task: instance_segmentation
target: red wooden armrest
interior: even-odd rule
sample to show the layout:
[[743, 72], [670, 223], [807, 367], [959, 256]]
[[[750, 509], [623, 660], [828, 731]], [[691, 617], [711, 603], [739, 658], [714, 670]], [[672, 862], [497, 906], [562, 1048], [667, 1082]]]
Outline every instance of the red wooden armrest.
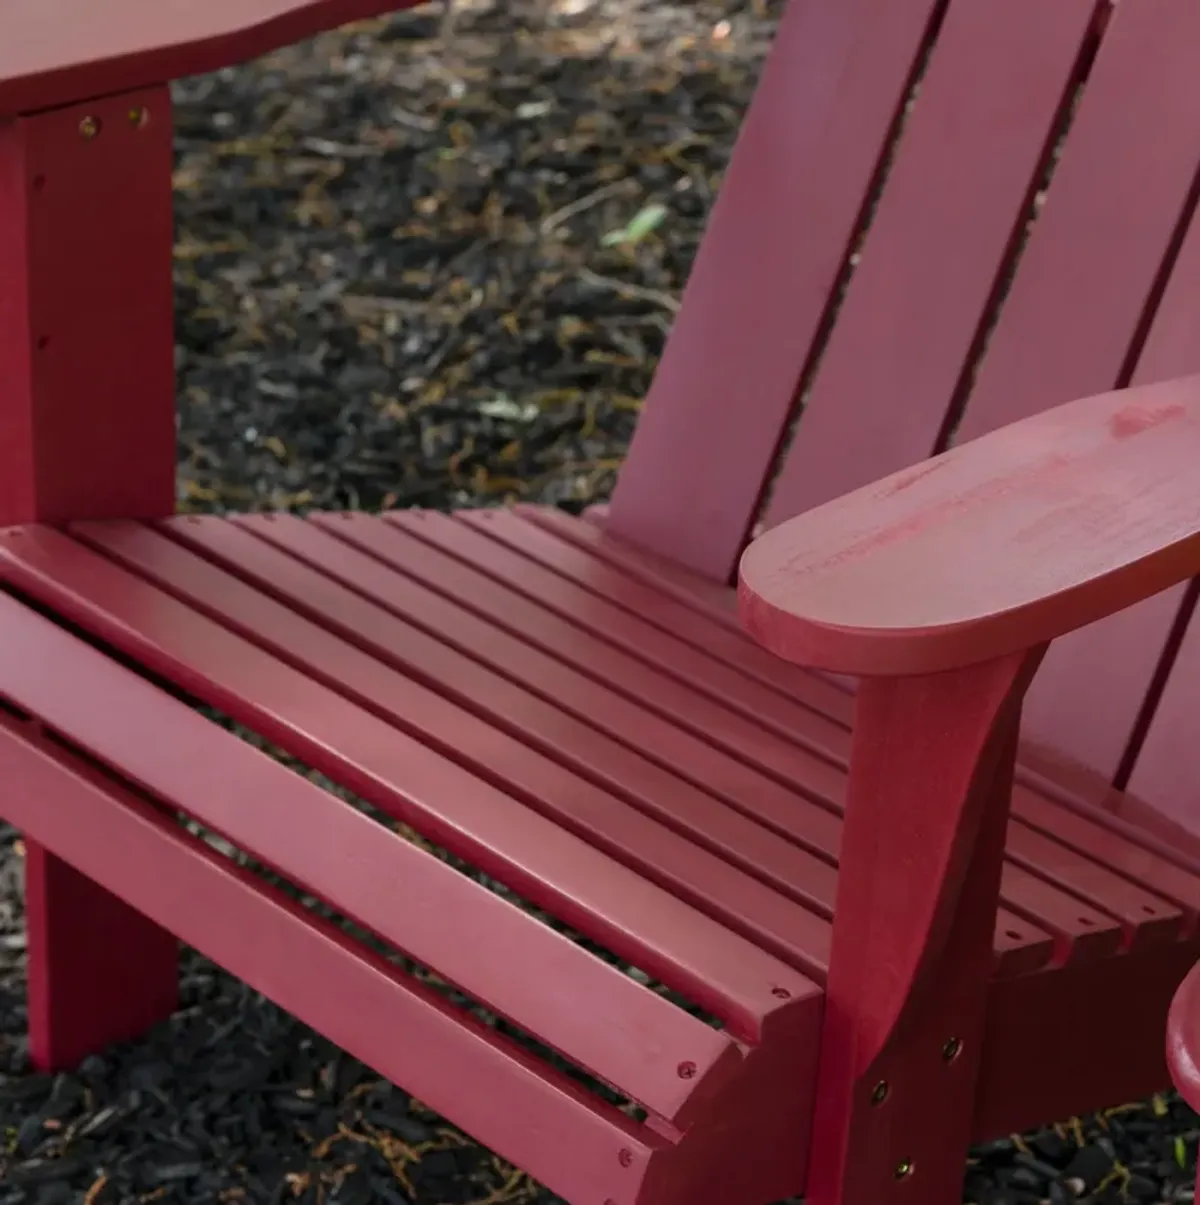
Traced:
[[1079, 400], [1003, 428], [786, 522], [750, 544], [741, 562], [739, 600], [743, 621], [757, 639], [781, 657], [817, 668], [864, 675], [916, 675], [972, 665], [1047, 643], [1200, 572], [1200, 376]]
[[208, 72], [254, 57], [340, 25], [411, 6], [419, 0], [103, 0], [0, 0], [0, 116], [44, 109], [160, 83], [188, 75]]

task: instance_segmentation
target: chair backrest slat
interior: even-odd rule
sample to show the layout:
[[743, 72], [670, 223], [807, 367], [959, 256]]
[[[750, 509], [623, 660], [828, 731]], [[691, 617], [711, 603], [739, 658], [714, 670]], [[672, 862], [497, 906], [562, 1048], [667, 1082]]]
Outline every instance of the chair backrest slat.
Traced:
[[805, 366], [816, 341], [896, 119], [945, 0], [792, 0], [781, 21], [689, 280], [684, 299], [611, 502], [609, 528], [718, 581], [730, 578], [759, 504]]
[[[1145, 716], [1146, 734], [1140, 748], [1130, 750], [1126, 760], [1130, 766], [1129, 789], [1161, 811], [1196, 831], [1200, 819], [1193, 801], [1200, 799], [1200, 760], [1195, 756], [1196, 720], [1200, 708], [1200, 621], [1187, 613], [1194, 595], [1182, 585], [1121, 615], [1124, 625], [1148, 627], [1158, 618], [1160, 634], [1169, 620], [1188, 624], [1177, 652], [1168, 648], [1160, 674], [1166, 678], [1152, 715]], [[1193, 217], [1137, 367], [1134, 381], [1147, 383], [1190, 374], [1200, 370], [1200, 212]], [[1079, 634], [1099, 637], [1112, 620]], [[1088, 649], [1096, 656], [1098, 645]]]
[[952, 3], [901, 139], [896, 158], [805, 407], [797, 435], [774, 488], [765, 519], [768, 527], [932, 455], [950, 414], [1043, 169], [1060, 115], [1073, 92], [1099, 9], [1093, 0], [1007, 0], [1001, 2]]
[[[1179, 242], [1194, 205], [1200, 142], [1200, 6], [1189, 0], [1139, 0], [1116, 7], [1047, 196], [981, 368], [957, 438], [971, 438], [1050, 406], [1117, 387], [1200, 370], [1200, 338], [1183, 328], [1197, 287], [1186, 283], [1200, 268], [1177, 259]], [[1119, 773], [1154, 681], [1182, 593], [1177, 589], [1055, 643], [1025, 700], [1024, 728], [1028, 738], [1113, 780]], [[1162, 288], [1173, 271], [1183, 272], [1177, 287]]]

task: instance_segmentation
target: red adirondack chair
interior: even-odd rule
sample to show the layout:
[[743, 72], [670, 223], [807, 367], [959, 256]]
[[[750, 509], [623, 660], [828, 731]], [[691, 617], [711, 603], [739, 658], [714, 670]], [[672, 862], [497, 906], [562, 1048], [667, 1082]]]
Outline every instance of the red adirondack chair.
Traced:
[[[169, 80], [392, 6], [385, 0], [221, 0], [186, 6], [127, 0], [62, 12], [41, 0], [6, 0], [0, 20], [0, 809], [26, 833], [31, 1050], [47, 1068], [140, 1030], [173, 1008], [177, 938], [192, 944], [579, 1205], [763, 1202], [804, 1190], [813, 1202], [956, 1201], [968, 1142], [1154, 1091], [1168, 1080], [1162, 1040], [1170, 998], [1200, 954], [1200, 761], [1189, 746], [1200, 651], [1189, 576], [1200, 570], [1200, 499], [1187, 489], [1200, 442], [1200, 380], [1199, 340], [1200, 4], [1182, 0], [794, 0], [786, 11], [611, 507], [581, 520], [534, 506], [496, 513], [174, 517]], [[196, 703], [224, 714], [537, 906], [526, 911], [219, 726]], [[406, 954], [406, 966], [381, 957], [178, 824], [182, 812]], [[541, 1045], [500, 1035], [438, 989], [451, 983]], [[750, 531], [767, 531], [745, 556], [742, 600], [758, 646], [739, 629], [730, 584]], [[591, 953], [577, 933], [672, 990], [669, 997]]]

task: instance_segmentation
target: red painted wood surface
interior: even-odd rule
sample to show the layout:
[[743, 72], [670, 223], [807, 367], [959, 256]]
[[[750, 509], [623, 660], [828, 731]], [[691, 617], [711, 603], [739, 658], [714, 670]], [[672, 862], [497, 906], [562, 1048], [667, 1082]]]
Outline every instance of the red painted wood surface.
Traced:
[[[1150, 4], [1119, 4], [1105, 35], [1056, 170], [982, 364], [957, 438], [967, 439], [1044, 408], [1127, 383], [1145, 383], [1200, 371], [1200, 346], [1180, 328], [1192, 323], [1195, 269], [1180, 262], [1156, 311], [1164, 271], [1192, 205], [1200, 131], [1200, 92], [1196, 90], [1193, 47], [1200, 36], [1200, 10], [1188, 0], [1159, 0]], [[1111, 780], [1120, 767], [1170, 628], [1176, 599], [1157, 598], [1053, 645], [1027, 698], [1024, 713], [1025, 736], [1079, 761]], [[1150, 313], [1155, 319], [1143, 353], [1138, 355]]]
[[42, 841], [52, 845], [92, 881], [107, 885], [184, 936], [189, 942], [383, 1074], [411, 1085], [430, 1106], [454, 1113], [463, 1125], [526, 1166], [537, 1167], [547, 1183], [579, 1200], [598, 1189], [620, 1202], [637, 1201], [639, 1185], [669, 1142], [610, 1108], [598, 1107], [581, 1089], [443, 1000], [435, 992], [377, 956], [355, 946], [343, 932], [201, 844], [187, 841], [156, 809], [129, 795], [117, 796], [21, 740], [0, 723], [0, 772], [15, 787], [12, 818]]
[[321, 31], [410, 6], [414, 0], [209, 0], [201, 5], [182, 0], [109, 0], [103, 6], [79, 5], [69, 0], [5, 0], [0, 19], [4, 36], [0, 46], [0, 117], [71, 104], [91, 98], [159, 84], [184, 76], [210, 72], [307, 38]]
[[[171, 128], [168, 90], [158, 86], [93, 104], [0, 123], [0, 525], [71, 517], [156, 516], [174, 509], [174, 376], [172, 302]], [[30, 1050], [40, 1067], [66, 1067], [108, 1042], [133, 1036], [172, 1011], [177, 997], [176, 940], [38, 844], [25, 841]], [[11, 36], [11, 3], [0, 17], [0, 62], [25, 44]], [[89, 116], [100, 123], [101, 137], [85, 139], [80, 124]], [[59, 6], [21, 5], [23, 11], [50, 13]], [[150, 116], [135, 126], [128, 117], [136, 109]]]
[[[650, 860], [645, 843], [655, 830], [610, 802], [605, 825], [590, 824], [587, 832], [643, 872], [661, 877], [665, 869], [692, 901], [729, 919], [749, 916], [759, 932], [785, 938], [783, 955], [822, 979], [827, 966], [828, 918], [834, 910], [834, 861], [841, 840], [836, 817], [792, 799], [793, 816], [781, 814], [782, 823], [808, 839], [830, 863], [786, 842], [724, 805], [661, 772], [648, 779], [636, 758], [549, 710], [543, 722], [525, 699], [488, 675], [463, 678], [471, 663], [439, 653], [436, 641], [417, 631], [398, 644], [403, 626], [324, 577], [329, 571], [364, 588], [362, 557], [338, 549], [310, 526], [282, 516], [270, 523], [250, 517], [238, 521], [294, 553], [308, 553], [322, 569], [306, 568], [257, 544], [221, 521], [174, 521], [172, 532], [322, 624], [319, 630], [182, 553], [174, 552], [145, 531], [88, 528], [83, 534], [120, 560], [228, 622], [270, 649], [300, 662], [306, 670], [368, 702], [456, 756], [532, 796], [539, 806], [574, 828], [580, 824], [580, 790], [521, 745], [484, 732], [474, 740], [469, 716], [439, 709], [401, 677], [331, 641], [322, 628], [356, 640], [367, 652], [427, 681], [520, 738], [584, 773], [603, 763], [609, 789], [636, 785], [638, 794], [622, 791], [635, 805], [811, 909], [780, 914], [779, 901], [769, 911], [737, 876], [715, 875], [694, 850], [657, 834], [658, 857]], [[1052, 926], [1064, 951], [1087, 957], [1115, 949], [1122, 939], [1112, 920], [1046, 888], [1016, 892], [1039, 923]], [[1006, 911], [997, 921], [998, 955], [1010, 973], [1037, 964], [1049, 954], [1044, 934]], [[386, 597], [394, 574], [381, 570], [376, 595]], [[1087, 932], [1076, 923], [1078, 913], [1088, 914]], [[554, 745], [539, 737], [539, 729], [554, 733]]]
[[1187, 578], [1200, 566], [1200, 500], [1191, 473], [1200, 448], [1200, 377], [1085, 398], [1027, 418], [799, 517], [759, 538], [743, 556], [741, 598], [747, 625], [768, 647], [790, 660], [847, 672], [871, 674], [925, 673], [979, 662], [1045, 643]]
[[[306, 569], [253, 545], [218, 521], [174, 521], [171, 529], [178, 536], [322, 624], [359, 643], [377, 658], [396, 659], [398, 624], [324, 579], [327, 573], [393, 607], [404, 586], [393, 574], [320, 536], [308, 525], [282, 516], [270, 521], [247, 516], [238, 522], [307, 561]], [[767, 817], [742, 795], [732, 801], [817, 853], [817, 858], [780, 843], [771, 833], [669, 778], [660, 780], [657, 793], [634, 801], [814, 910], [822, 918], [833, 915], [834, 894], [833, 864], [841, 846], [837, 818], [794, 797], [790, 809]], [[1087, 892], [1075, 897], [1060, 890], [1061, 865], [1041, 882], [1010, 866], [1005, 873], [1005, 902], [1055, 935], [1058, 957], [1099, 956], [1122, 945], [1121, 914], [1105, 896], [1101, 913], [1086, 905]], [[219, 617], [228, 617], [238, 587], [179, 565], [170, 570], [172, 556], [142, 533], [105, 529], [82, 532], [109, 553], [194, 602], [206, 602]], [[320, 655], [283, 610], [267, 616], [258, 602], [252, 635], [285, 653], [309, 649], [303, 665], [346, 685], [344, 663]], [[529, 703], [476, 676], [471, 687], [457, 686], [456, 695], [480, 714], [527, 740], [538, 738], [528, 722]], [[1034, 963], [1045, 952], [1040, 934], [1032, 939], [1027, 926], [1005, 908], [996, 921], [998, 958], [1009, 973]], [[792, 957], [798, 943], [803, 950], [801, 966], [823, 978], [827, 964], [828, 930], [814, 928], [811, 919], [793, 934]], [[1128, 939], [1137, 942], [1169, 937], [1179, 918], [1163, 900], [1146, 899], [1155, 909], [1136, 918]], [[548, 751], [580, 767], [579, 746], [595, 749], [597, 734], [579, 728], [570, 740], [559, 715], [554, 726], [559, 744]], [[330, 516], [332, 530], [356, 529], [359, 542], [376, 532], [375, 548], [395, 547], [395, 536], [366, 517]], [[429, 636], [407, 638], [398, 667], [412, 672], [414, 642], [428, 665]], [[840, 775], [829, 780], [828, 807], [840, 812], [845, 786]], [[443, 691], [462, 676], [426, 671], [427, 680]], [[604, 758], [610, 772], [630, 761], [619, 747], [611, 747]], [[562, 812], [553, 792], [542, 786], [543, 806]], [[425, 569], [426, 550], [410, 548], [411, 561]], [[426, 722], [421, 729], [428, 739], [439, 740], [437, 728]], [[623, 856], [638, 855], [633, 834]], [[709, 882], [708, 895], [717, 898], [715, 882]], [[454, 748], [464, 750], [464, 742], [456, 737]]]
[[[96, 517], [156, 517], [174, 510], [174, 373], [171, 186], [172, 144], [170, 98], [164, 86], [0, 125], [0, 375], [6, 391], [0, 413], [0, 524]], [[82, 138], [79, 124], [89, 116], [101, 123], [98, 137]], [[128, 121], [132, 108], [150, 114], [144, 127]], [[0, 19], [5, 31], [2, 54], [9, 48], [6, 12]]]
[[[520, 793], [538, 808], [785, 958], [822, 977], [827, 967], [828, 919], [834, 906], [831, 862], [839, 856], [843, 785], [832, 783], [831, 814], [794, 797], [790, 816], [781, 812], [778, 821], [817, 846], [817, 859], [795, 845], [780, 842], [747, 818], [603, 738], [549, 710], [541, 721], [536, 701], [424, 633], [407, 627], [394, 611], [407, 585], [394, 571], [308, 524], [284, 516], [236, 521], [180, 519], [169, 524], [173, 535], [317, 622], [308, 622], [139, 527], [105, 524], [76, 528], [89, 542], [354, 700]], [[1047, 946], [1027, 920], [1056, 935], [1057, 957], [1083, 958], [1172, 939], [1189, 908], [1128, 883], [1086, 854], [1016, 826], [1004, 879], [1006, 907], [996, 924], [997, 953], [1003, 967], [1016, 971]], [[400, 535], [367, 518], [328, 518], [331, 530], [378, 531], [384, 548]], [[633, 803], [633, 811], [608, 798], [606, 822], [598, 823], [578, 807], [590, 793], [600, 805], [607, 789]], [[470, 711], [454, 710], [402, 674], [418, 678]], [[400, 543], [424, 570], [430, 546]], [[585, 774], [595, 787], [572, 781], [553, 762]], [[744, 872], [768, 882], [777, 894], [756, 885]], [[510, 734], [481, 726], [471, 712]], [[667, 825], [659, 829], [638, 812]]]
[[931, 455], [977, 348], [1043, 166], [1042, 161], [1064, 102], [1070, 97], [1100, 6], [1093, 0], [1046, 4], [1039, 0], [1011, 0], [1007, 3], [952, 3], [900, 140], [899, 147], [803, 414], [798, 434], [775, 485], [765, 519], [769, 527]]
[[610, 507], [610, 529], [723, 583], [730, 579], [767, 479], [776, 446], [785, 429], [799, 380], [811, 353], [897, 114], [938, 11], [940, 0], [792, 0], [782, 18], [687, 286], [684, 303], [664, 353]]
[[[661, 1115], [682, 1125], [741, 1061], [732, 1040], [702, 1024], [506, 901], [268, 758], [105, 658], [7, 599], [0, 599], [6, 630], [23, 637], [21, 647], [2, 655], [7, 697], [143, 787], [201, 822], [426, 966], [434, 966], [443, 977]], [[747, 948], [740, 988], [730, 988], [726, 1010], [733, 1032], [759, 1040], [783, 1004], [770, 994], [782, 974], [796, 999], [816, 998], [815, 988], [764, 958], [752, 971], [754, 951]], [[601, 1027], [576, 1010], [565, 1010], [545, 988], [554, 979], [572, 985], [604, 1015], [623, 1018], [620, 1027]], [[66, 700], [45, 676], [45, 667], [71, 663], [79, 693]], [[531, 974], [513, 977], [510, 963], [516, 949]], [[753, 976], [775, 976], [751, 1004]], [[100, 693], [111, 702], [102, 710], [88, 704]], [[685, 1061], [695, 1066], [686, 1081], [676, 1071]], [[687, 924], [688, 911], [676, 909], [674, 925]]]
[[950, 1202], [961, 1193], [962, 1159], [970, 1140], [984, 1028], [992, 920], [997, 904], [1022, 695], [1041, 657], [1041, 648], [951, 673], [865, 682], [859, 696], [841, 876], [822, 1043], [807, 1199], [815, 1205], [909, 1199]]
[[[537, 750], [522, 719], [505, 731], [496, 718], [522, 695], [503, 695], [505, 677], [462, 679], [460, 698], [447, 685], [470, 667], [487, 672], [477, 659], [456, 651], [419, 627], [399, 645], [406, 593], [417, 584], [407, 571], [437, 576], [445, 569], [416, 563], [435, 552], [451, 556], [433, 534], [418, 539], [380, 519], [328, 517], [316, 521], [248, 516], [237, 520], [174, 519], [155, 530], [133, 522], [76, 524], [78, 536], [105, 553], [103, 559], [57, 533], [32, 528], [2, 536], [4, 574], [157, 671], [166, 675], [391, 813], [399, 815], [571, 925], [662, 977], [725, 1019], [733, 1035], [743, 1032], [757, 1043], [755, 1055], [704, 1104], [697, 1099], [685, 1139], [667, 1153], [650, 1156], [649, 1170], [633, 1191], [696, 1200], [697, 1191], [680, 1187], [725, 1179], [724, 1200], [759, 1201], [800, 1190], [805, 1147], [787, 1139], [813, 1105], [815, 1030], [780, 1019], [773, 1030], [762, 1023], [778, 1009], [775, 997], [748, 989], [758, 966], [774, 968], [764, 983], [779, 986], [781, 974], [806, 983], [790, 969], [817, 960], [813, 947], [823, 941], [820, 978], [830, 969], [828, 929], [821, 939], [812, 927], [814, 921], [827, 925], [831, 908], [822, 916], [786, 892], [805, 883], [822, 863], [809, 860], [809, 871], [793, 860], [804, 851], [769, 835], [754, 848], [740, 844], [752, 830], [731, 810], [677, 777], [658, 771], [659, 785], [646, 784], [638, 806], [630, 807], [615, 789], [571, 769], [578, 742], [560, 733], [560, 747]], [[16, 705], [46, 718], [51, 725], [156, 794], [174, 788], [174, 807], [183, 781], [195, 786], [190, 806], [210, 825], [306, 885], [319, 877], [320, 896], [428, 960], [440, 971], [586, 1065], [668, 1108], [670, 1083], [655, 1077], [655, 1065], [670, 1072], [670, 1058], [636, 1067], [615, 1059], [620, 1075], [603, 1070], [609, 1064], [608, 1034], [590, 1034], [584, 1012], [558, 1019], [548, 1003], [524, 1001], [519, 989], [467, 955], [455, 972], [440, 950], [437, 931], [409, 931], [410, 907], [392, 907], [392, 888], [373, 895], [368, 875], [341, 876], [326, 854], [331, 847], [355, 849], [354, 866], [376, 866], [389, 881], [404, 878], [414, 892], [454, 874], [445, 867], [414, 874], [407, 861], [426, 856], [385, 838], [376, 826], [231, 738], [97, 653], [71, 648], [74, 682], [87, 688], [65, 693], [43, 672], [53, 646], [77, 643], [44, 619], [31, 616], [32, 628], [11, 617], [29, 615], [20, 606], [0, 604], [0, 625], [18, 634], [0, 654], [0, 681]], [[1180, 949], [1181, 919], [1193, 925], [1200, 891], [1200, 876], [1162, 876], [1153, 856], [1022, 788], [1014, 792], [1015, 810], [1026, 818], [1008, 824], [1007, 859], [1000, 872], [1018, 898], [1057, 935], [1053, 944], [1037, 926], [1006, 908], [988, 922], [987, 960], [1011, 971], [1039, 965], [1030, 955], [1070, 959], [1065, 968], [993, 981], [1025, 985], [990, 1020], [1006, 1050], [1013, 1051], [1025, 1017], [1055, 1015], [1059, 977], [1074, 967], [1106, 967], [1117, 962], [1152, 970]], [[979, 1114], [990, 1122], [1038, 1117], [1038, 1077], [1014, 1055], [1000, 1064], [985, 1058], [978, 1081]], [[452, 1103], [456, 1089], [447, 1084], [446, 1112], [560, 1191], [581, 1185], [553, 1154], [506, 1130], [493, 1113], [467, 1114]], [[703, 1136], [733, 1110], [740, 1120], [739, 1143], [758, 1142], [764, 1151], [785, 1152], [785, 1163], [764, 1156], [759, 1187], [731, 1180], [730, 1162], [721, 1160], [730, 1147]], [[516, 579], [509, 566], [529, 561], [518, 549], [484, 534], [477, 520], [437, 520], [438, 530], [461, 528], [473, 537], [469, 545], [454, 545], [460, 553], [483, 537], [493, 541], [484, 579], [493, 585], [487, 605], [497, 602], [502, 582]], [[1080, 1108], [1097, 1104], [1106, 1083], [1143, 1085], [1154, 1073], [1139, 1045], [1115, 1081], [1084, 1076], [1085, 1095], [1058, 1090], [1058, 1097]], [[302, 809], [306, 821], [285, 826], [287, 837], [277, 837], [278, 817], [242, 802], [242, 793], [264, 797], [270, 777], [297, 784], [298, 793], [285, 804], [294, 815]], [[724, 849], [712, 850], [693, 830], [692, 808], [707, 797], [710, 816], [725, 815], [741, 826]], [[611, 1130], [591, 1120], [596, 1103], [585, 1101], [583, 1113], [573, 1105], [563, 1125], [563, 1145], [597, 1142]], [[198, 778], [177, 780], [179, 760], [162, 756], [181, 744], [175, 727], [186, 723], [189, 739], [213, 743], [191, 760], [205, 768]], [[806, 708], [798, 709], [799, 724], [815, 719], [801, 735], [815, 744], [819, 737], [834, 746], [830, 764], [844, 766], [848, 752], [835, 739], [844, 729], [821, 722]], [[694, 906], [694, 940], [662, 922], [664, 906]], [[520, 918], [538, 936], [516, 938], [536, 958], [560, 945], [527, 916]], [[499, 1091], [509, 1094], [531, 1091], [524, 1074], [504, 1063]], [[1135, 1014], [1146, 1005], [1114, 989], [1108, 1018]], [[457, 877], [458, 912], [447, 906], [447, 921], [473, 910], [474, 886]], [[1062, 1034], [1062, 1054], [1045, 1065], [1058, 1071], [1075, 1068], [1075, 1047]], [[444, 796], [436, 795], [436, 779], [428, 778], [431, 754], [445, 765]], [[145, 723], [127, 724], [136, 697], [154, 705]], [[627, 746], [614, 744], [610, 751], [624, 752], [626, 770], [611, 771], [602, 757], [595, 762], [610, 772], [627, 774], [638, 761]], [[763, 883], [760, 859], [780, 858], [776, 884]], [[237, 949], [227, 958], [215, 932], [208, 933], [213, 954], [238, 970]], [[555, 615], [530, 593], [513, 592], [534, 614]], [[406, 1085], [412, 1082], [398, 1055], [382, 1068]], [[1078, 915], [1098, 925], [1097, 933], [1070, 929], [1072, 901]], [[656, 799], [674, 817], [662, 826], [645, 811]], [[712, 960], [714, 938], [732, 945], [726, 965]], [[373, 528], [383, 537], [369, 556], [356, 547]], [[276, 994], [305, 1017], [302, 990]], [[576, 980], [558, 967], [537, 976], [538, 982]], [[773, 1067], [760, 1057], [772, 1032], [778, 1035]], [[595, 556], [603, 580], [615, 591], [610, 562]], [[454, 588], [472, 588], [481, 570], [453, 579]], [[475, 594], [467, 613], [485, 618], [481, 594]], [[104, 694], [111, 704], [100, 710], [89, 704], [94, 692]], [[325, 973], [339, 982], [347, 981], [339, 965], [330, 963]], [[961, 1154], [948, 1144], [945, 1167], [961, 1163]], [[781, 1081], [779, 1062], [786, 1050], [792, 1068]], [[624, 1005], [612, 1003], [605, 1016], [630, 1015]], [[581, 623], [578, 632], [595, 648], [593, 631]], [[487, 807], [462, 810], [474, 793]], [[778, 736], [779, 747], [802, 752], [797, 743]], [[694, 823], [699, 830], [712, 823], [700, 809]], [[387, 564], [377, 555], [390, 546], [396, 565]], [[922, 1159], [932, 1172], [941, 1148]], [[394, 554], [399, 547], [418, 560], [412, 565]], [[1158, 915], [1138, 923], [1141, 908], [1154, 909]], [[502, 905], [490, 896], [481, 918]], [[110, 702], [126, 690], [134, 693], [118, 707]], [[239, 752], [230, 758], [220, 746], [228, 740]], [[843, 852], [848, 837], [837, 835], [834, 852]], [[589, 991], [589, 999], [604, 1000], [604, 988]], [[999, 925], [1013, 925], [1014, 938], [1006, 938]], [[498, 633], [516, 620], [511, 608]], [[957, 988], [947, 996], [961, 1003], [965, 998]], [[603, 873], [594, 857], [610, 858]], [[454, 606], [449, 593], [440, 594], [444, 606]], [[889, 1141], [898, 1141], [907, 1133], [902, 1126]], [[159, 582], [169, 593], [157, 592], [148, 582]], [[235, 571], [233, 577], [217, 568], [213, 561]], [[378, 1064], [382, 1052], [363, 1052]], [[588, 1163], [584, 1174], [595, 1178], [594, 1164]], [[889, 1145], [871, 1143], [890, 1157]], [[451, 590], [451, 578], [442, 578], [443, 591]], [[733, 667], [715, 655], [712, 664]], [[355, 539], [332, 532], [356, 531]], [[468, 561], [452, 557], [465, 572]], [[351, 975], [347, 992], [358, 992]], [[949, 710], [966, 714], [957, 701]], [[659, 892], [652, 904], [646, 890]], [[976, 989], [988, 980], [976, 975]], [[420, 797], [411, 792], [424, 781]], [[602, 680], [606, 669], [592, 667]], [[1118, 945], [1129, 952], [1114, 957]], [[983, 1136], [976, 1124], [970, 1135]], [[586, 580], [582, 564], [574, 568]]]

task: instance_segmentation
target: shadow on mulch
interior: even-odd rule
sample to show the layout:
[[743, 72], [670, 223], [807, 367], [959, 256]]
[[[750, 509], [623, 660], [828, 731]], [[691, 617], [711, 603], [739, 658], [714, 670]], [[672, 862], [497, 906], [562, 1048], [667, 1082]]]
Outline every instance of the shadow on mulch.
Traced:
[[[180, 377], [180, 504], [192, 510], [464, 505], [522, 498], [576, 507], [606, 495], [631, 432], [780, 6], [777, 0], [458, 0], [449, 14], [433, 7], [350, 28], [241, 68], [177, 85], [177, 355]], [[146, 1038], [89, 1059], [74, 1074], [31, 1075], [25, 1056], [19, 853], [10, 830], [0, 831], [0, 1205], [250, 1202], [406, 1205], [553, 1201], [548, 1193], [372, 1072], [196, 955], [185, 955], [181, 1012]], [[1166, 1097], [976, 1151], [967, 1181], [968, 1198], [983, 1205], [1190, 1200], [1197, 1134], [1194, 1114]]]

